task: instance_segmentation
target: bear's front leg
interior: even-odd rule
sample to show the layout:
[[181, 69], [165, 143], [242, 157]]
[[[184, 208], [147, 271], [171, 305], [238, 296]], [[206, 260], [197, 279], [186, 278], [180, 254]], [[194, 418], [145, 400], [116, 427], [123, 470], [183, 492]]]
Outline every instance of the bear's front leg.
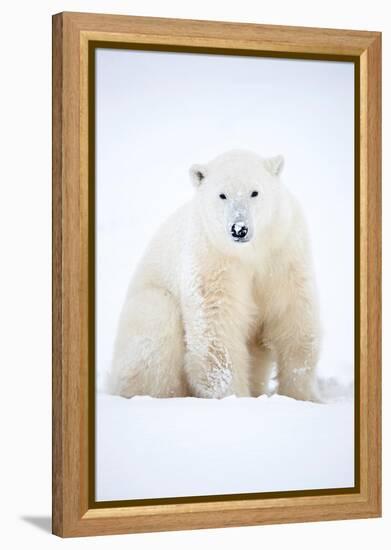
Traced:
[[302, 287], [301, 292], [291, 293], [292, 298], [284, 314], [280, 316], [278, 320], [271, 323], [272, 327], [267, 337], [275, 353], [278, 366], [278, 393], [295, 399], [307, 401], [322, 402], [318, 386], [317, 369], [320, 345], [320, 330], [317, 303], [311, 293], [305, 294]]
[[206, 341], [204, 345], [208, 347], [206, 354], [200, 354], [195, 350], [189, 350], [185, 355], [185, 370], [188, 382], [192, 395], [203, 398], [223, 398], [234, 393], [233, 386], [233, 370], [228, 351], [224, 349], [223, 345], [219, 344], [214, 346]]
[[278, 355], [278, 393], [298, 400], [320, 402], [322, 401], [319, 393], [318, 382], [316, 374], [317, 358], [317, 353], [314, 353], [315, 350], [310, 350], [311, 346], [317, 346], [314, 342], [309, 339], [307, 344], [298, 345], [293, 348], [281, 351]]
[[244, 335], [236, 326], [238, 314], [234, 309], [234, 303], [225, 299], [229, 294], [229, 278], [225, 269], [216, 269], [210, 276], [193, 278], [193, 284], [188, 285], [184, 294], [183, 311], [186, 349], [184, 367], [188, 385], [193, 396], [204, 398], [223, 398], [230, 395], [235, 395], [239, 397], [250, 395], [249, 384], [249, 367], [250, 361]]
[[207, 348], [206, 354], [200, 354], [198, 350], [193, 349], [189, 349], [185, 355], [185, 362], [184, 366], [188, 384], [193, 396], [203, 398], [215, 398], [219, 399], [232, 395], [239, 397], [246, 397], [250, 396], [248, 377], [246, 370], [246, 356], [241, 357], [240, 368], [235, 367], [230, 352], [227, 347], [218, 340], [213, 337], [208, 339], [204, 344]]

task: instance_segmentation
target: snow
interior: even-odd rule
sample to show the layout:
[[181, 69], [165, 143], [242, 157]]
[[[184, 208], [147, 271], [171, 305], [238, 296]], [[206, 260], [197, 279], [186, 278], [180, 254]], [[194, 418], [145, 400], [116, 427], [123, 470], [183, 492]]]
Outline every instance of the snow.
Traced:
[[229, 397], [221, 400], [192, 398], [155, 399], [148, 397], [137, 397], [130, 399], [98, 393], [97, 397], [96, 470], [96, 501], [156, 498], [186, 496], [350, 487], [354, 486], [354, 408], [352, 399], [325, 405], [299, 401], [277, 395], [271, 397], [247, 398]]

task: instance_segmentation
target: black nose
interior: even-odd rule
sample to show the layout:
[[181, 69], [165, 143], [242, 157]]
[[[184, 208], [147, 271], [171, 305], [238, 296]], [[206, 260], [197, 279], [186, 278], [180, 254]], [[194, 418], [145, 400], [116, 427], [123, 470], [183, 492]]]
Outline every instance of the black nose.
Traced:
[[234, 239], [244, 239], [246, 236], [248, 232], [248, 228], [245, 224], [241, 222], [236, 222], [238, 223], [233, 224], [231, 228], [231, 233]]

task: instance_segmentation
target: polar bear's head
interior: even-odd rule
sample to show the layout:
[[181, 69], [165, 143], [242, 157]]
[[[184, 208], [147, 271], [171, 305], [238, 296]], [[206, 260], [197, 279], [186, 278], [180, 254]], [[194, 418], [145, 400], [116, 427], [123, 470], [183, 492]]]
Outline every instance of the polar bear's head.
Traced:
[[205, 231], [217, 245], [221, 244], [225, 247], [242, 245], [252, 242], [272, 220], [278, 195], [279, 177], [284, 159], [280, 156], [264, 159], [254, 153], [246, 151], [233, 151], [223, 154], [206, 164], [194, 164], [190, 170], [191, 179], [197, 190], [196, 199], [199, 205]]

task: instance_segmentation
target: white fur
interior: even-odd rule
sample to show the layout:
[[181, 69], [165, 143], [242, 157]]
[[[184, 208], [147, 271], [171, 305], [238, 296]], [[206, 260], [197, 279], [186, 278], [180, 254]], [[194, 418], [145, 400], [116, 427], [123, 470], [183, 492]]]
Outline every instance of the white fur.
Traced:
[[[189, 172], [196, 189], [194, 198], [169, 217], [152, 240], [131, 282], [120, 318], [110, 379], [111, 392], [127, 397], [146, 394], [157, 397], [182, 396], [190, 395], [209, 398], [222, 398], [231, 394], [239, 396], [256, 396], [268, 392], [273, 365], [277, 366], [278, 392], [297, 399], [318, 400], [315, 372], [319, 354], [320, 334], [318, 306], [309, 242], [304, 218], [298, 202], [279, 180], [279, 173], [283, 163], [282, 156], [266, 160], [248, 151], [232, 151], [222, 155], [205, 165], [195, 165]], [[249, 242], [233, 242], [230, 228], [240, 218], [248, 228]], [[251, 197], [252, 191], [257, 191], [259, 196]]]

